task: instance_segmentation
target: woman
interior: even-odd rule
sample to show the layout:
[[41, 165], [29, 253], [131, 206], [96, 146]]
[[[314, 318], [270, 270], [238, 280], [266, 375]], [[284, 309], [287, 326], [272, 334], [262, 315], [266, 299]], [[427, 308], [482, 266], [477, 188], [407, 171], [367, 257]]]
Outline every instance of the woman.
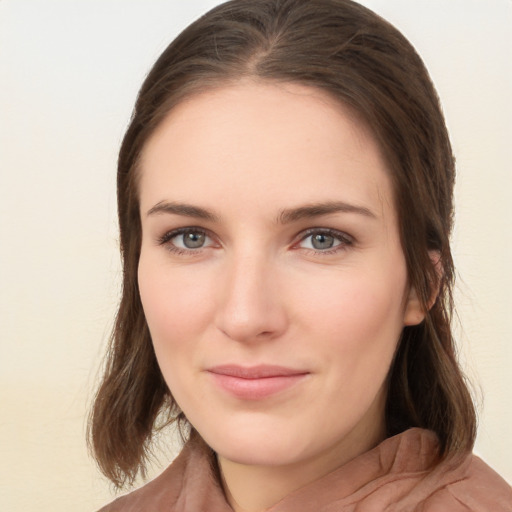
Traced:
[[450, 247], [454, 161], [437, 97], [421, 59], [400, 33], [372, 12], [348, 0], [236, 0], [217, 7], [186, 29], [163, 53], [144, 82], [119, 155], [118, 202], [124, 270], [123, 293], [104, 377], [91, 416], [91, 441], [101, 469], [119, 487], [144, 470], [144, 458], [154, 429], [162, 422], [178, 421], [188, 439], [178, 459], [155, 481], [105, 507], [105, 511], [151, 510], [214, 511], [383, 510], [512, 510], [511, 488], [471, 452], [476, 424], [473, 404], [456, 360], [451, 328], [453, 269]]

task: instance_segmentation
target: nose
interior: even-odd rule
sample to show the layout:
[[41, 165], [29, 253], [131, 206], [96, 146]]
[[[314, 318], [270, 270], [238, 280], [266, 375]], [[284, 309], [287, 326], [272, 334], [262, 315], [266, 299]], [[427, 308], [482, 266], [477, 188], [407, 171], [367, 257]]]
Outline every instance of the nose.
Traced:
[[274, 265], [263, 258], [249, 256], [240, 258], [227, 264], [221, 280], [216, 313], [216, 325], [226, 336], [235, 341], [249, 343], [273, 339], [280, 336], [286, 331], [288, 324], [286, 309], [279, 287], [278, 273]]

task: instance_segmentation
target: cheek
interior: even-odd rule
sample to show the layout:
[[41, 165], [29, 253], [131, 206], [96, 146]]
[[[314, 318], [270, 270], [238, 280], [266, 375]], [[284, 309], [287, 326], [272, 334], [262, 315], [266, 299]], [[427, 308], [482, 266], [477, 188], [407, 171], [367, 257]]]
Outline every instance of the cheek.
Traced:
[[336, 364], [337, 368], [336, 376], [352, 389], [369, 384], [370, 380], [378, 386], [387, 374], [403, 327], [403, 299], [405, 284], [405, 275], [392, 279], [370, 273], [347, 273], [335, 279], [331, 278], [324, 283], [317, 279], [315, 285], [310, 287], [309, 292], [301, 295], [300, 314], [300, 329], [307, 335], [303, 338], [305, 343], [312, 339], [318, 340], [317, 349], [322, 351], [331, 366]]
[[[189, 405], [187, 410], [190, 409], [190, 403], [201, 402], [201, 394], [197, 388], [191, 369], [197, 367], [197, 363], [200, 359], [200, 340], [204, 338], [204, 332], [211, 323], [212, 314], [211, 287], [210, 281], [183, 269], [171, 269], [165, 264], [141, 256], [138, 275], [140, 294], [144, 312], [151, 336], [157, 360], [165, 381], [177, 403], [182, 407], [182, 402]], [[192, 389], [197, 391], [191, 395]]]
[[[405, 278], [399, 279], [385, 279], [380, 275], [358, 272], [342, 272], [337, 276], [326, 276], [325, 280], [317, 278], [308, 286], [302, 288], [298, 305], [302, 315], [310, 319], [308, 323], [312, 326], [322, 327], [344, 336], [349, 334], [353, 337], [365, 338], [364, 333], [377, 330], [381, 327], [393, 327], [400, 330], [403, 324], [403, 301], [405, 286]], [[368, 342], [373, 338], [369, 337]]]
[[[403, 327], [402, 314], [402, 290], [391, 287], [368, 276], [353, 280], [345, 279], [340, 286], [324, 297], [322, 307], [312, 305], [319, 300], [312, 300], [309, 306], [311, 312], [314, 307], [315, 314], [309, 317], [310, 334], [309, 339], [316, 337], [317, 341], [316, 350], [322, 353], [326, 378], [324, 392], [319, 391], [316, 395], [320, 408], [325, 411], [333, 425], [338, 425], [338, 429], [348, 428], [356, 424], [371, 410], [377, 421], [383, 413], [385, 392], [384, 387]], [[341, 410], [344, 418], [342, 424], [338, 418]]]
[[163, 265], [145, 258], [141, 255], [138, 274], [140, 295], [145, 315], [157, 354], [172, 353], [176, 356], [181, 352], [193, 348], [192, 344], [186, 342], [193, 339], [211, 323], [212, 312], [211, 289], [211, 282], [197, 274], [193, 275], [187, 271], [170, 269]]

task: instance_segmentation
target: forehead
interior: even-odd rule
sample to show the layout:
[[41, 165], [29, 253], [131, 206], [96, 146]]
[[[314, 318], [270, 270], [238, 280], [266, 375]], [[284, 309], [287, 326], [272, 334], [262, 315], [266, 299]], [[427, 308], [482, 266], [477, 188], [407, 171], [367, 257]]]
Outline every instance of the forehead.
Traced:
[[380, 210], [391, 207], [392, 192], [387, 168], [378, 144], [370, 130], [354, 111], [315, 88], [293, 84], [273, 84], [249, 81], [223, 87], [193, 96], [174, 107], [145, 144], [140, 163], [140, 181], [141, 209], [146, 211], [159, 201], [179, 199], [189, 202], [197, 200], [220, 208], [219, 199], [228, 199], [239, 206], [262, 205], [283, 208], [318, 200], [351, 200]]

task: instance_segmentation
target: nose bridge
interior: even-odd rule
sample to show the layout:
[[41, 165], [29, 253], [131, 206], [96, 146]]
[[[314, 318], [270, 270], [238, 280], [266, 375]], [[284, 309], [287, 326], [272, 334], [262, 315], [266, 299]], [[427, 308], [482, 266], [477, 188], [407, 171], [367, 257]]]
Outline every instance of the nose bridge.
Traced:
[[260, 252], [253, 251], [234, 253], [226, 262], [217, 314], [217, 322], [218, 328], [231, 338], [237, 341], [249, 341], [258, 339], [275, 337], [282, 332], [286, 324], [286, 315], [278, 296], [276, 278], [277, 271], [275, 262]]

